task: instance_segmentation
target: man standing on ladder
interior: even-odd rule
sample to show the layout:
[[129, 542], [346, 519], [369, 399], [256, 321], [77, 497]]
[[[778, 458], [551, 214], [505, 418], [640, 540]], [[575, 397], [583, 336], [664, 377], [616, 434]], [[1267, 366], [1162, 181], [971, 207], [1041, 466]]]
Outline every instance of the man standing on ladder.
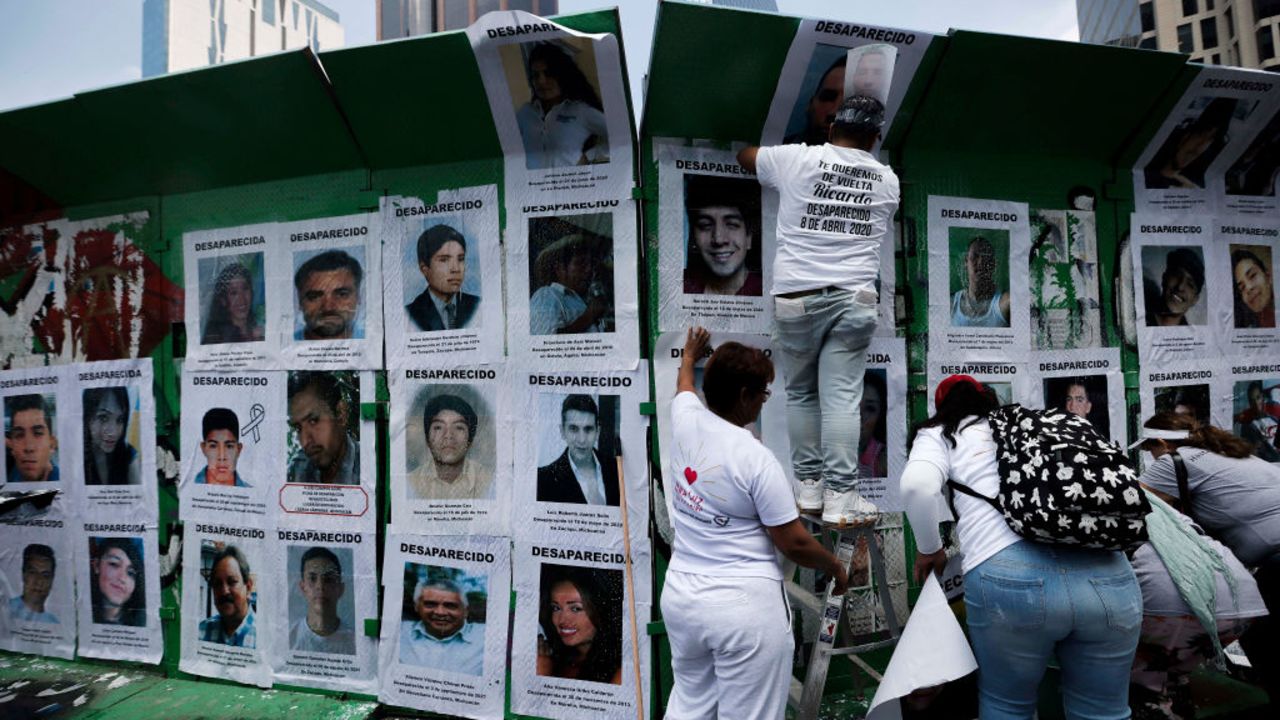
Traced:
[[880, 138], [885, 107], [874, 98], [856, 94], [844, 100], [832, 121], [826, 144], [747, 147], [738, 153], [738, 163], [779, 194], [772, 293], [775, 313], [774, 338], [786, 376], [788, 430], [801, 511], [822, 513], [822, 522], [837, 525], [874, 523], [878, 508], [858, 493], [858, 448], [865, 354], [876, 326], [881, 243], [899, 202], [899, 180], [892, 170], [869, 153]]

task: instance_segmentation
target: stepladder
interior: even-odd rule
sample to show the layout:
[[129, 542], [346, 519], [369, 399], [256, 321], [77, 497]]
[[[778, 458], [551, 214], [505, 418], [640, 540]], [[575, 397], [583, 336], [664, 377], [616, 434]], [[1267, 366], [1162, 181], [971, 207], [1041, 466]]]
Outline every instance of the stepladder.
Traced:
[[794, 604], [805, 610], [810, 618], [816, 618], [816, 635], [811, 631], [805, 635], [811, 644], [803, 680], [793, 678], [788, 699], [796, 720], [814, 720], [818, 716], [833, 657], [844, 656], [857, 668], [854, 672], [855, 686], [860, 689], [866, 678], [879, 682], [880, 673], [860, 656], [897, 643], [906, 613], [906, 574], [902, 540], [902, 515], [890, 512], [864, 525], [852, 526], [823, 525], [816, 517], [801, 516], [827, 548], [834, 552], [849, 573], [849, 591], [843, 596], [835, 595], [830, 578], [814, 592], [793, 580], [786, 582], [788, 594]]

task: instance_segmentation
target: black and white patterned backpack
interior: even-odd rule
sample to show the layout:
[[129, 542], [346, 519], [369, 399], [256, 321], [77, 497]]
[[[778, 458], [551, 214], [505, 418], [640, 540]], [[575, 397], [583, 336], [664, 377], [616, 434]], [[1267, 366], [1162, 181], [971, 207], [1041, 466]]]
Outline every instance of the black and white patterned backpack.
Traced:
[[1013, 404], [994, 409], [988, 417], [997, 449], [1000, 483], [998, 497], [988, 498], [959, 483], [948, 482], [956, 490], [988, 502], [1002, 513], [1011, 530], [1028, 539], [1049, 544], [1111, 550], [1129, 550], [1148, 540], [1145, 518], [1152, 508], [1138, 485], [1137, 474], [1122, 451], [1102, 437], [1086, 419], [1058, 409], [1040, 411]]

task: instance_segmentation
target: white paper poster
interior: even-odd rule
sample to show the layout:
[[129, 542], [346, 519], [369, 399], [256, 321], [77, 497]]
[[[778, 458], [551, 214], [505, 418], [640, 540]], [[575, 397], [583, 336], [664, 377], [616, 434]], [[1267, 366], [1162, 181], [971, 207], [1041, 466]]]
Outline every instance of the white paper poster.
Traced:
[[1035, 210], [1030, 213], [1029, 291], [1031, 300], [1032, 348], [1042, 350], [1100, 347], [1103, 342], [1095, 213], [1070, 210]]
[[1144, 216], [1135, 214], [1131, 221], [1132, 252], [1136, 286], [1140, 277], [1141, 287], [1134, 287], [1139, 355], [1144, 367], [1162, 365], [1168, 362], [1195, 358], [1205, 360], [1220, 356], [1219, 318], [1212, 308], [1221, 308], [1230, 302], [1230, 290], [1225, 287], [1218, 254], [1210, 251], [1215, 220], [1208, 216]]
[[183, 553], [183, 591], [181, 621], [181, 670], [192, 674], [226, 679], [266, 688], [272, 685], [271, 667], [268, 662], [275, 623], [278, 616], [275, 579], [281, 571], [277, 566], [278, 547], [266, 531], [258, 528], [188, 521], [185, 526]]
[[1059, 409], [1085, 418], [1104, 437], [1122, 447], [1127, 447], [1127, 408], [1119, 348], [1098, 348], [1032, 354], [1029, 364], [1030, 381], [1028, 406], [1046, 409]]
[[1217, 400], [1230, 395], [1230, 369], [1222, 362], [1208, 363], [1192, 359], [1153, 365], [1144, 366], [1140, 373], [1141, 416], [1138, 420], [1139, 426], [1154, 414], [1160, 412], [1170, 412], [1191, 416], [1202, 424], [1210, 424], [1225, 429], [1231, 429], [1230, 418], [1224, 415], [1222, 404]]
[[460, 535], [482, 534], [510, 536], [509, 513], [512, 483], [512, 416], [509, 404], [512, 400], [512, 379], [501, 364], [467, 367], [409, 367], [387, 371], [391, 401], [391, 460], [392, 518], [396, 524], [425, 534]]
[[517, 603], [511, 641], [511, 710], [518, 714], [564, 719], [585, 717], [636, 718], [638, 698], [646, 695], [649, 687], [649, 641], [643, 630], [651, 615], [649, 556], [644, 552], [632, 553], [632, 583], [627, 583], [624, 554], [620, 550], [559, 543], [515, 544], [513, 567]]
[[290, 296], [291, 272], [278, 264], [275, 247], [279, 241], [279, 224], [267, 223], [186, 233], [183, 237], [184, 274], [186, 279], [185, 319], [188, 337], [186, 368], [193, 370], [237, 370], [276, 367], [279, 361], [280, 339], [284, 332], [284, 321], [294, 301]]
[[377, 690], [377, 642], [364, 634], [364, 619], [377, 617], [376, 533], [363, 533], [278, 529], [276, 551], [285, 564], [273, 577], [275, 598], [281, 598], [276, 607], [271, 659], [277, 683], [372, 694]]
[[474, 535], [466, 537], [423, 536], [404, 534], [389, 527], [383, 571], [384, 596], [380, 648], [382, 678], [378, 698], [384, 703], [451, 715], [482, 719], [503, 717], [511, 583], [510, 570], [510, 544], [507, 539]]
[[643, 368], [634, 371], [596, 372], [529, 372], [513, 374], [513, 380], [522, 388], [517, 399], [515, 435], [519, 440], [514, 453], [512, 530], [515, 538], [586, 542], [601, 547], [621, 547], [622, 541], [621, 493], [624, 482], [632, 543], [646, 543], [649, 499], [645, 436], [647, 421], [640, 413], [640, 404], [648, 400], [647, 374]]
[[776, 90], [761, 136], [761, 145], [788, 143], [820, 144], [826, 141], [828, 125], [845, 96], [852, 94], [868, 95], [881, 100], [886, 106], [884, 133], [888, 132], [914, 75], [934, 36], [926, 33], [823, 20], [803, 19], [800, 24], [779, 76]]
[[658, 327], [669, 331], [700, 324], [714, 331], [768, 333], [772, 323], [772, 265], [774, 257], [774, 223], [764, 226], [761, 214], [761, 188], [755, 176], [741, 167], [732, 151], [664, 144], [656, 146], [659, 172], [658, 281]]
[[518, 211], [508, 209], [507, 278], [507, 325], [510, 357], [547, 367], [563, 367], [567, 362], [604, 368], [635, 367], [639, 355], [638, 290], [634, 201], [605, 200], [522, 206]]
[[930, 390], [927, 394], [929, 416], [936, 411], [933, 391], [941, 381], [952, 375], [969, 375], [993, 391], [1001, 405], [1013, 403], [1035, 406], [1040, 402], [1040, 390], [1032, 387], [1032, 380], [1025, 362], [982, 361], [956, 362], [929, 360], [928, 365], [928, 383]]
[[514, 10], [487, 13], [466, 29], [475, 53], [504, 155], [508, 206], [566, 199], [628, 198], [633, 184], [632, 129], [617, 39], [613, 34], [581, 34], [529, 13]]
[[1219, 417], [1231, 417], [1231, 427], [1223, 427], [1253, 445], [1255, 455], [1270, 462], [1280, 463], [1280, 377], [1280, 363], [1273, 357], [1266, 359], [1240, 359], [1232, 363], [1230, 370], [1230, 393], [1222, 399], [1222, 407], [1215, 411]]
[[66, 515], [67, 502], [59, 498], [44, 514], [20, 521], [12, 520], [0, 522], [0, 534], [5, 539], [0, 545], [0, 649], [70, 659], [74, 656], [76, 632], [76, 609], [74, 593], [76, 566], [70, 523]]
[[186, 520], [203, 519], [262, 527], [265, 519], [275, 517], [276, 493], [285, 479], [285, 393], [286, 374], [281, 372], [222, 374], [188, 371], [183, 372], [181, 433], [184, 457], [179, 496], [181, 516]]
[[936, 196], [929, 196], [928, 211], [930, 358], [941, 359], [1020, 358], [1029, 350], [1030, 304], [1027, 275], [1021, 269], [1030, 252], [1028, 210], [1026, 203]]
[[1228, 342], [1222, 347], [1225, 355], [1248, 355], [1276, 357], [1280, 352], [1280, 331], [1276, 324], [1276, 299], [1280, 291], [1280, 285], [1277, 281], [1276, 262], [1280, 260], [1280, 219], [1236, 218], [1217, 217], [1216, 236], [1210, 249], [1219, 259], [1220, 274], [1216, 282], [1229, 285], [1232, 290], [1230, 302], [1218, 306], [1216, 322], [1227, 330]]
[[74, 408], [75, 381], [68, 373], [67, 366], [48, 366], [0, 372], [0, 401], [3, 405], [5, 444], [2, 489], [17, 491], [58, 490], [69, 512], [77, 512], [80, 487], [80, 460], [63, 449], [61, 441], [83, 431]]
[[[1254, 135], [1237, 155], [1232, 152], [1237, 145], [1223, 153], [1228, 162], [1224, 169], [1221, 205], [1225, 212], [1261, 216], [1272, 215], [1280, 206], [1277, 190], [1277, 180], [1280, 169], [1280, 110], [1273, 110], [1269, 121]], [[1215, 177], [1210, 180], [1216, 184], [1219, 178]]]
[[375, 525], [376, 467], [376, 427], [374, 421], [361, 419], [361, 399], [372, 401], [376, 389], [373, 372], [304, 370], [276, 374], [276, 380], [286, 379], [287, 389], [276, 384], [274, 392], [285, 391], [287, 434], [284, 440], [286, 461], [285, 483], [277, 490], [271, 487], [280, 524], [294, 527], [322, 525], [330, 529], [371, 530]]
[[501, 230], [496, 185], [441, 191], [433, 204], [416, 198], [385, 197], [382, 210], [388, 260], [383, 286], [387, 333], [395, 341], [387, 343], [387, 366], [395, 369], [420, 363], [455, 364], [498, 361], [503, 357], [504, 339]]
[[158, 664], [163, 656], [163, 636], [160, 619], [160, 593], [157, 530], [143, 523], [98, 522], [78, 522], [80, 532], [71, 534], [76, 545], [78, 584], [79, 656], [86, 657]]
[[283, 223], [277, 226], [279, 261], [293, 279], [289, 286], [291, 301], [277, 306], [273, 311], [283, 315], [278, 326], [285, 331], [281, 341], [281, 361], [283, 367], [303, 369], [376, 369], [382, 367], [382, 238], [379, 213], [370, 213]]
[[76, 429], [59, 440], [59, 447], [65, 459], [79, 466], [75, 475], [83, 481], [79, 513], [82, 517], [115, 520], [128, 518], [145, 522], [149, 528], [155, 528], [158, 509], [155, 452], [155, 415], [151, 359], [98, 362], [67, 366], [73, 388], [67, 395], [68, 422]]

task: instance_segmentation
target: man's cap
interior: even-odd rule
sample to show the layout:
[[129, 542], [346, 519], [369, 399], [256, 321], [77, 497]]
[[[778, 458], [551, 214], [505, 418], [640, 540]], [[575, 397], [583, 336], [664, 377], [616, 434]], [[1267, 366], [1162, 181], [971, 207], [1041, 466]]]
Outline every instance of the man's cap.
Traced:
[[966, 383], [971, 385], [980, 392], [985, 391], [985, 387], [980, 382], [968, 375], [951, 375], [943, 380], [937, 387], [935, 391], [935, 408], [941, 405], [953, 387], [960, 383]]
[[839, 109], [834, 116], [833, 124], [851, 128], [867, 130], [873, 129], [878, 130], [883, 126], [885, 109], [882, 103], [875, 98], [864, 95], [854, 95], [844, 99]]
[[1129, 451], [1136, 448], [1148, 441], [1153, 440], [1186, 440], [1189, 436], [1188, 430], [1170, 430], [1155, 428], [1143, 427], [1141, 428], [1141, 434], [1139, 438], [1128, 446]]

